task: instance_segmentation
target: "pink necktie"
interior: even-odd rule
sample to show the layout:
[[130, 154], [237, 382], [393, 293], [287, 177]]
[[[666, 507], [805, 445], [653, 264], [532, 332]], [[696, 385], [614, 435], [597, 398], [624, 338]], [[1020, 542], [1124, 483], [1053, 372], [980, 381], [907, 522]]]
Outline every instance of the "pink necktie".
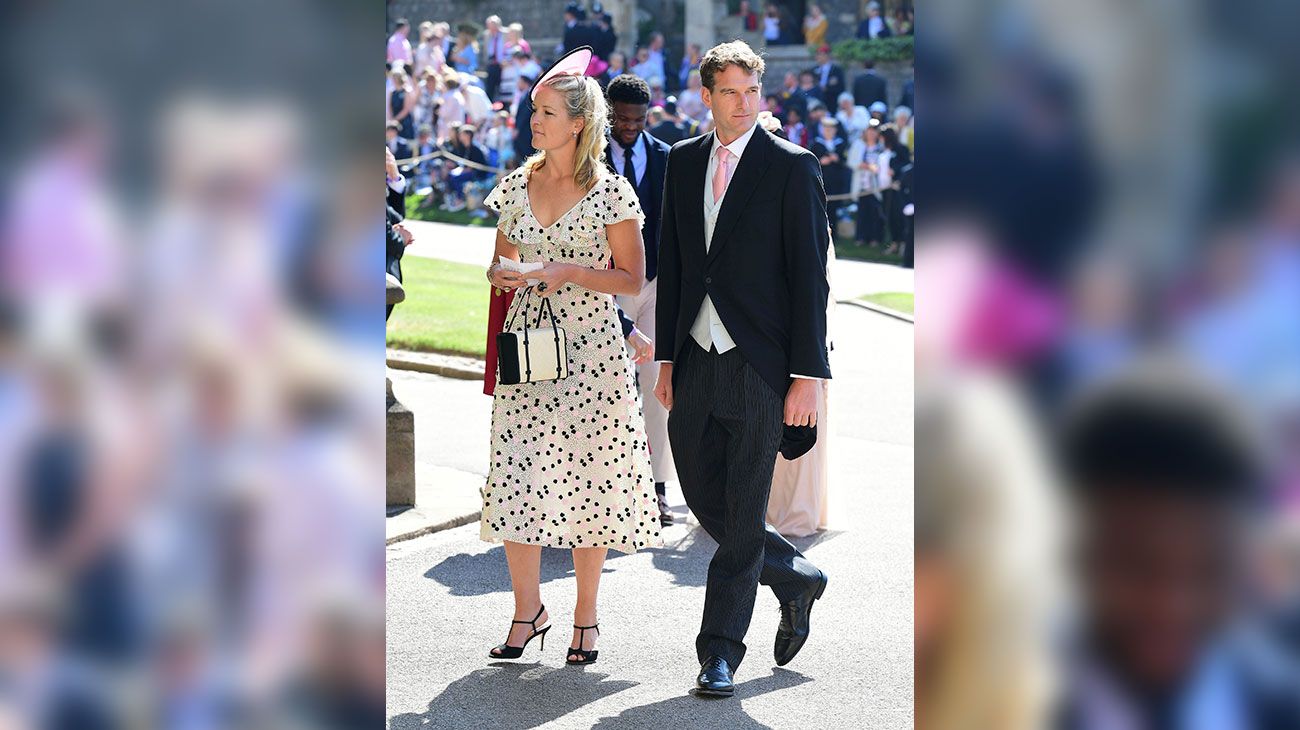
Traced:
[[718, 164], [715, 170], [712, 182], [712, 188], [715, 204], [722, 198], [724, 194], [731, 177], [732, 171], [731, 159], [733, 155], [726, 147], [718, 146]]

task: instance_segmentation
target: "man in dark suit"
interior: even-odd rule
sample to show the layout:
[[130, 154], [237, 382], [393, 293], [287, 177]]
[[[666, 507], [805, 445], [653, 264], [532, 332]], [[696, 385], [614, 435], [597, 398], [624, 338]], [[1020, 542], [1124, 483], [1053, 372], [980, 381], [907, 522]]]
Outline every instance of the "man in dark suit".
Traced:
[[808, 70], [813, 73], [815, 83], [820, 92], [820, 97], [823, 102], [829, 104], [834, 102], [845, 89], [844, 70], [839, 65], [832, 63], [830, 56], [830, 46], [823, 45], [818, 50], [816, 54], [817, 65]]
[[[398, 161], [410, 160], [413, 156], [411, 144], [405, 139], [400, 136], [401, 126], [400, 122], [390, 121], [386, 126], [386, 146], [393, 154]], [[408, 177], [414, 173], [410, 163], [403, 162], [400, 167], [401, 174]]]
[[828, 226], [819, 163], [812, 154], [756, 126], [765, 62], [744, 43], [739, 40], [714, 47], [702, 58], [703, 102], [712, 110], [716, 131], [674, 145], [667, 168], [659, 247], [656, 361], [661, 364], [655, 394], [670, 412], [669, 432], [680, 481], [690, 509], [719, 546], [710, 564], [702, 625], [695, 644], [701, 667], [697, 680], [697, 694], [727, 696], [734, 693], [733, 674], [746, 653], [745, 638], [760, 583], [769, 586], [779, 599], [782, 616], [773, 652], [778, 665], [788, 664], [808, 638], [810, 609], [827, 584], [826, 576], [764, 521], [776, 456], [783, 441], [815, 427], [817, 380], [830, 378], [826, 338]]
[[[606, 92], [611, 112], [611, 127], [606, 162], [613, 172], [628, 179], [635, 190], [645, 217], [642, 233], [646, 262], [645, 271], [646, 283], [636, 297], [618, 296], [618, 304], [637, 324], [637, 328], [653, 341], [656, 336], [657, 271], [660, 212], [669, 145], [646, 132], [651, 94], [648, 84], [638, 76], [625, 74], [611, 80]], [[658, 366], [651, 361], [638, 366], [638, 385], [641, 392], [646, 430], [662, 525], [672, 524], [673, 518], [666, 497], [666, 482], [676, 479], [667, 430], [668, 412], [654, 396], [653, 392]]]
[[1116, 727], [1188, 729], [1197, 728], [1300, 728], [1300, 701], [1294, 664], [1283, 658], [1281, 647], [1262, 638], [1245, 608], [1250, 604], [1241, 576], [1248, 574], [1252, 555], [1251, 514], [1266, 483], [1267, 467], [1244, 413], [1208, 381], [1163, 361], [1142, 363], [1096, 387], [1070, 413], [1059, 450], [1077, 517], [1077, 566], [1082, 606], [1057, 727], [1069, 730], [1103, 730]]
[[875, 102], [886, 102], [887, 87], [885, 79], [874, 71], [874, 60], [868, 59], [863, 62], [864, 72], [855, 78], [853, 85], [853, 93], [856, 105], [866, 108]]
[[668, 145], [672, 145], [688, 136], [685, 128], [678, 118], [676, 101], [671, 96], [663, 106], [663, 120], [654, 126], [650, 131], [651, 135]]
[[583, 45], [589, 45], [591, 40], [586, 23], [586, 13], [577, 3], [570, 3], [565, 7], [564, 14], [565, 26], [563, 31], [561, 53], [567, 53]]
[[905, 106], [914, 111], [915, 107], [914, 86], [915, 88], [914, 78], [907, 80], [903, 83], [898, 106]]
[[517, 82], [518, 90], [516, 97], [514, 114], [515, 128], [515, 137], [513, 143], [516, 161], [521, 164], [535, 151], [532, 142], [531, 122], [532, 108], [529, 98], [529, 92], [536, 79], [526, 76], [520, 76]]

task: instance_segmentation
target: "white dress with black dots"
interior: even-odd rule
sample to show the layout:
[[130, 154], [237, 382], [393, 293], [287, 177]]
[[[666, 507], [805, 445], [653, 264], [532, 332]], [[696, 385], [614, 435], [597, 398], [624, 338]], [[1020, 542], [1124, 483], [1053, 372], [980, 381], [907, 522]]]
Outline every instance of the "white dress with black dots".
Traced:
[[[488, 542], [509, 541], [563, 548], [608, 547], [627, 553], [662, 545], [658, 510], [641, 408], [613, 297], [569, 283], [549, 297], [556, 316], [567, 335], [570, 375], [563, 380], [496, 386], [493, 407], [490, 466], [481, 521], [481, 537]], [[605, 226], [628, 219], [645, 220], [630, 182], [601, 168], [602, 177], [579, 203], [545, 229], [533, 214], [527, 195], [527, 174], [522, 167], [503, 177], [483, 202], [500, 215], [499, 228], [518, 249], [521, 262], [556, 261], [605, 270], [612, 258]], [[513, 317], [526, 298], [517, 294], [506, 317]], [[538, 296], [533, 295], [529, 312], [536, 312]]]

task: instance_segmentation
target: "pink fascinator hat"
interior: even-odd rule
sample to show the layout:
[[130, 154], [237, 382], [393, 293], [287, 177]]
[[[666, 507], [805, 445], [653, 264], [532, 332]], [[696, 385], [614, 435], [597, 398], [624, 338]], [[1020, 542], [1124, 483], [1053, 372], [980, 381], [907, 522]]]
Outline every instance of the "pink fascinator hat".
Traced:
[[581, 46], [570, 51], [555, 61], [536, 82], [530, 91], [530, 100], [535, 100], [538, 89], [550, 80], [559, 76], [568, 75], [581, 76], [585, 75], [592, 60], [593, 50], [590, 46]]

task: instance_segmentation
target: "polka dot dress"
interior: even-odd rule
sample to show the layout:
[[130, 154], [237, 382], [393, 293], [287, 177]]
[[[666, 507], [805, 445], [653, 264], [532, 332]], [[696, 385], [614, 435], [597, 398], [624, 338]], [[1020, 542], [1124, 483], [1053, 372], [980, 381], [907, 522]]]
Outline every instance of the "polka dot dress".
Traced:
[[[496, 386], [493, 408], [490, 466], [481, 521], [481, 538], [487, 541], [509, 541], [563, 548], [607, 547], [627, 553], [661, 544], [658, 512], [641, 407], [612, 296], [569, 284], [550, 296], [557, 320], [567, 333], [570, 375], [563, 380]], [[580, 202], [547, 229], [535, 218], [527, 198], [527, 173], [521, 167], [502, 178], [484, 202], [500, 215], [499, 228], [518, 249], [522, 262], [557, 261], [604, 270], [613, 260], [605, 226], [624, 220], [644, 218], [631, 183], [602, 169], [602, 177]], [[506, 318], [508, 322], [525, 300], [517, 295]], [[529, 311], [536, 312], [536, 295]]]

